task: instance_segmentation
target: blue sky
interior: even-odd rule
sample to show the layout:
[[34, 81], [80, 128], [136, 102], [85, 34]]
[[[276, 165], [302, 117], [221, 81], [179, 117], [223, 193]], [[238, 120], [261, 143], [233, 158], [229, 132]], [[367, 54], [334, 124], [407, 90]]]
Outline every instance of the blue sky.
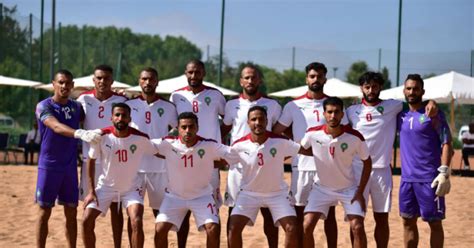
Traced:
[[[378, 50], [382, 49], [381, 65], [389, 68], [392, 82], [395, 78], [398, 14], [398, 0], [226, 0], [224, 51], [231, 64], [241, 61], [252, 61], [282, 70], [291, 68], [292, 46], [296, 51], [295, 68], [302, 70], [305, 65], [313, 61], [321, 61], [330, 68], [329, 76], [333, 76], [333, 68], [337, 67], [337, 77], [345, 80], [345, 71], [354, 61], [361, 60], [368, 62], [370, 68], [376, 70], [378, 66]], [[130, 27], [134, 32], [165, 35], [182, 35], [202, 49], [205, 59], [208, 45], [211, 56], [218, 53], [219, 47], [221, 0], [61, 0], [56, 2], [57, 8], [56, 20], [64, 25], [71, 24], [82, 25]], [[441, 73], [453, 70], [470, 75], [471, 51], [474, 47], [474, 0], [404, 0], [403, 5], [401, 79], [408, 73]], [[31, 12], [35, 17], [40, 17], [40, 0], [3, 0], [6, 6], [18, 5], [19, 16], [26, 16]], [[51, 22], [51, 0], [45, 0], [45, 21]]]

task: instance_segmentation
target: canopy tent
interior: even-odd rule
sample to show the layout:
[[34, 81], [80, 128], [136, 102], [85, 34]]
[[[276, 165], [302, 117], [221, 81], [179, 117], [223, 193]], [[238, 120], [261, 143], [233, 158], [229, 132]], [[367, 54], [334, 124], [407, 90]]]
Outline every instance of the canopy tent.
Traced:
[[[157, 93], [166, 94], [170, 94], [175, 91], [188, 85], [188, 83], [187, 79], [185, 75], [180, 76], [164, 80], [160, 80], [159, 83], [158, 88], [157, 86], [156, 91]], [[209, 82], [204, 82], [203, 81], [204, 85], [217, 89], [223, 93], [223, 95], [231, 96], [240, 94], [236, 92], [222, 87], [221, 87]], [[134, 86], [136, 87], [132, 87], [125, 90], [127, 92], [133, 93], [137, 93], [141, 92], [141, 87], [139, 86]]]
[[[461, 104], [474, 104], [474, 78], [452, 71], [447, 73], [432, 77], [424, 80], [424, 85], [425, 93], [423, 97], [425, 99], [432, 99], [439, 103], [450, 103], [450, 125], [453, 132], [455, 131], [454, 118], [454, 103], [455, 101]], [[395, 99], [406, 100], [403, 91], [404, 85], [392, 88], [391, 89], [383, 90], [380, 95], [380, 99]]]
[[[452, 71], [447, 73], [432, 77], [424, 80], [424, 85], [425, 93], [423, 97], [425, 99], [431, 99], [436, 101], [439, 103], [451, 103], [452, 101], [456, 101], [461, 104], [474, 104], [474, 78]], [[383, 90], [380, 95], [380, 99], [397, 99], [404, 100], [405, 98], [403, 91], [404, 85], [385, 90]]]
[[[94, 88], [93, 77], [92, 73], [91, 75], [74, 79], [74, 90], [77, 91], [85, 91], [83, 90]], [[130, 85], [121, 82], [115, 81], [114, 81], [112, 85], [113, 90], [114, 89], [125, 89], [131, 87]], [[38, 87], [37, 88], [46, 90], [51, 91], [53, 91], [53, 88], [52, 84], [45, 84]]]
[[[342, 97], [340, 98], [359, 97], [359, 99], [362, 95], [359, 87], [353, 84], [348, 83], [340, 80], [336, 78], [328, 79], [324, 87], [324, 92], [326, 95], [333, 96]], [[294, 88], [276, 92], [268, 94], [271, 96], [278, 97], [298, 97], [305, 94], [308, 89], [308, 85], [298, 87]]]
[[0, 85], [11, 86], [31, 87], [33, 87], [41, 85], [43, 84], [40, 82], [28, 80], [21, 79], [9, 77], [4, 76], [0, 75]]

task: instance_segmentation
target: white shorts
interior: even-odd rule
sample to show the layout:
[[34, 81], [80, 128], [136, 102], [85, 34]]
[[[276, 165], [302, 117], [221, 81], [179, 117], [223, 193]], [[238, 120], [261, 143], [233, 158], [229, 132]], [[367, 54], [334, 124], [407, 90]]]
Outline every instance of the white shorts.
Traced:
[[238, 196], [236, 201], [235, 206], [232, 210], [231, 215], [240, 215], [248, 217], [249, 221], [246, 225], [252, 226], [254, 225], [258, 212], [261, 208], [269, 208], [271, 214], [274, 221], [275, 226], [279, 226], [279, 220], [285, 217], [290, 216], [296, 216], [295, 208], [291, 205], [290, 198], [287, 192], [285, 191], [278, 194], [272, 194], [268, 196], [262, 196], [262, 194], [254, 194], [245, 191], [241, 191]]
[[[368, 182], [364, 191], [364, 197], [366, 200], [366, 206], [370, 196], [372, 203], [373, 212], [378, 213], [386, 213], [390, 212], [391, 208], [392, 198], [392, 190], [393, 186], [392, 181], [392, 173], [390, 167], [383, 168], [373, 168]], [[359, 183], [361, 175], [362, 170], [354, 169], [355, 177]]]
[[223, 202], [220, 190], [220, 173], [219, 169], [214, 169], [211, 180], [211, 185], [213, 189], [213, 196], [215, 200], [217, 208], [219, 208], [222, 206]]
[[112, 202], [121, 202], [123, 207], [127, 208], [134, 204], [139, 204], [143, 205], [144, 200], [144, 196], [143, 192], [139, 189], [133, 190], [134, 191], [124, 192], [120, 193], [120, 192], [109, 189], [103, 188], [96, 188], [96, 193], [99, 204], [98, 207], [96, 202], [93, 202], [87, 205], [87, 208], [93, 208], [101, 211], [101, 216], [105, 216], [109, 207]]
[[139, 172], [138, 175], [142, 183], [141, 187], [144, 192], [148, 195], [149, 205], [153, 210], [159, 210], [164, 197], [166, 188], [168, 184], [168, 178], [166, 172]]
[[185, 216], [189, 210], [193, 213], [196, 224], [199, 231], [204, 231], [204, 225], [210, 223], [214, 223], [219, 224], [219, 214], [214, 199], [211, 195], [206, 195], [190, 200], [185, 200], [173, 195], [169, 193], [166, 193], [162, 204], [160, 208], [160, 212], [156, 218], [156, 222], [167, 222], [173, 224], [172, 230], [178, 231], [182, 223]]
[[291, 189], [290, 193], [294, 198], [294, 206], [306, 206], [308, 203], [308, 198], [314, 182], [316, 174], [316, 171], [303, 171], [293, 170], [292, 172], [291, 185]]
[[229, 168], [225, 195], [224, 196], [224, 204], [230, 207], [234, 207], [237, 197], [240, 191], [240, 188], [242, 179], [242, 175], [240, 171], [236, 168], [235, 167], [230, 169]]
[[349, 215], [356, 215], [360, 216], [365, 217], [365, 213], [362, 209], [360, 203], [356, 201], [351, 204], [351, 201], [358, 187], [352, 187], [352, 188], [339, 191], [335, 191], [328, 189], [316, 184], [314, 184], [312, 189], [310, 193], [308, 205], [306, 206], [304, 211], [305, 213], [312, 212], [317, 212], [322, 213], [321, 219], [326, 219], [330, 207], [337, 205], [339, 201], [344, 209], [346, 218], [348, 214]]

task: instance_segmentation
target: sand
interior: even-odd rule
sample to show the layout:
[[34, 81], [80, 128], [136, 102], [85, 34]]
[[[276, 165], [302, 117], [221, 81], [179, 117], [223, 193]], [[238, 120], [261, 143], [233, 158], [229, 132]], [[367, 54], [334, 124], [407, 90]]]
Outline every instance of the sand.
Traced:
[[[0, 247], [35, 247], [35, 226], [37, 207], [34, 203], [34, 194], [36, 179], [36, 166], [8, 165], [0, 167]], [[474, 178], [452, 176], [452, 191], [447, 197], [447, 219], [443, 222], [445, 233], [445, 247], [471, 247], [474, 242], [474, 201], [471, 194], [474, 193]], [[389, 243], [390, 247], [402, 247], [403, 236], [402, 223], [398, 213], [398, 191], [400, 176], [394, 176], [394, 189], [392, 211], [390, 217], [391, 238]], [[46, 247], [65, 247], [64, 222], [62, 207], [58, 206], [53, 209], [49, 224], [49, 234]], [[263, 232], [261, 215], [259, 216], [254, 227], [246, 227], [243, 234], [244, 247], [266, 247], [266, 240]], [[103, 218], [99, 217], [96, 225], [97, 247], [113, 247], [112, 235], [109, 216]], [[350, 242], [347, 223], [343, 221], [343, 209], [339, 205], [336, 209], [339, 231], [339, 238], [338, 243], [340, 247], [350, 247]], [[153, 247], [154, 219], [150, 208], [146, 207], [144, 219], [145, 239], [145, 247]], [[192, 217], [191, 228], [188, 240], [188, 247], [203, 247], [205, 243], [205, 234], [197, 231]], [[373, 238], [374, 222], [369, 204], [369, 211], [365, 222], [369, 247], [376, 247]], [[429, 226], [420, 219], [419, 224], [420, 240], [419, 247], [429, 247]], [[326, 243], [322, 228], [323, 222], [319, 222], [314, 234], [317, 247], [326, 247]], [[221, 240], [221, 246], [226, 248], [225, 221], [223, 221]], [[170, 241], [170, 247], [177, 247], [175, 233], [171, 232], [169, 237]], [[220, 215], [222, 220], [227, 220], [228, 207], [222, 207]], [[81, 225], [83, 210], [81, 205], [78, 211], [77, 220]], [[280, 227], [279, 244], [283, 247], [284, 231]], [[78, 234], [78, 246], [83, 247], [81, 230]], [[127, 247], [128, 242], [124, 231], [122, 247]], [[226, 172], [221, 172], [222, 179], [226, 178]], [[285, 173], [285, 177], [288, 181], [291, 174]], [[223, 189], [226, 181], [222, 180]]]

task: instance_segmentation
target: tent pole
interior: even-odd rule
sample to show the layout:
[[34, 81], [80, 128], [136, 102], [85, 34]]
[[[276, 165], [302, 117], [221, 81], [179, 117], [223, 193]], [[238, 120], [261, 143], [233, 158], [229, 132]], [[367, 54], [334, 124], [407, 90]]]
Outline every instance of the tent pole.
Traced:
[[450, 111], [450, 122], [451, 130], [452, 134], [455, 134], [456, 133], [456, 129], [454, 119], [454, 98], [451, 94]]

